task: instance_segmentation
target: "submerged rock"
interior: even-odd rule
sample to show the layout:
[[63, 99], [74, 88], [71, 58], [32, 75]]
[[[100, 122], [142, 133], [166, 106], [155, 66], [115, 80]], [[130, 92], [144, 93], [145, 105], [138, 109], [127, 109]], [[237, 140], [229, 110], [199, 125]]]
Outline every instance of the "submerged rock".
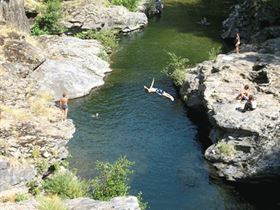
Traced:
[[[209, 147], [205, 152], [205, 156], [217, 169], [218, 174], [228, 180], [241, 180], [247, 178], [257, 178], [275, 175], [279, 175], [280, 163], [279, 157], [280, 149], [280, 67], [279, 47], [274, 49], [275, 54], [263, 53], [265, 49], [269, 49], [275, 45], [280, 46], [279, 38], [265, 42], [256, 52], [246, 52], [239, 54], [222, 54], [217, 57], [215, 61], [206, 61], [188, 70], [186, 81], [181, 89], [181, 93], [184, 99], [189, 106], [202, 106], [206, 108], [209, 119], [213, 127], [211, 132], [210, 137], [215, 144]], [[242, 89], [245, 84], [249, 85], [251, 94], [255, 97], [258, 105], [256, 110], [244, 112], [241, 112], [245, 104], [234, 99]], [[245, 46], [242, 51], [246, 51]]]

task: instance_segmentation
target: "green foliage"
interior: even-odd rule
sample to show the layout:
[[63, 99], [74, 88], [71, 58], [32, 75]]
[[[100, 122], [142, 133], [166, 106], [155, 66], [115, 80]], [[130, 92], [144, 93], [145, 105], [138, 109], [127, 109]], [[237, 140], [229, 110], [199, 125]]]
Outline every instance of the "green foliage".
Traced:
[[119, 196], [126, 196], [128, 193], [130, 188], [128, 184], [129, 180], [129, 175], [133, 173], [133, 172], [130, 168], [130, 167], [135, 164], [126, 159], [126, 157], [120, 157], [116, 162], [112, 164], [107, 162], [101, 162], [97, 161], [96, 167], [99, 172], [99, 176], [98, 176], [92, 180], [92, 185], [93, 189], [92, 196], [93, 199], [102, 200], [108, 200], [114, 197]]
[[54, 195], [50, 197], [40, 196], [38, 199], [38, 203], [40, 204], [36, 207], [40, 210], [67, 210], [67, 208], [65, 204], [63, 204], [61, 200], [58, 196]]
[[188, 66], [189, 59], [180, 57], [178, 56], [174, 53], [168, 52], [169, 58], [169, 62], [167, 66], [163, 69], [163, 73], [164, 73], [171, 78], [176, 86], [181, 86], [183, 83], [185, 79], [186, 73], [186, 69]]
[[76, 34], [75, 36], [81, 39], [95, 39], [99, 41], [104, 45], [106, 52], [110, 52], [115, 50], [116, 49], [118, 45], [118, 41], [114, 31], [110, 30], [102, 30], [100, 31], [88, 30]]
[[131, 11], [135, 11], [138, 5], [140, 0], [110, 0], [111, 4], [116, 5], [121, 5], [125, 7]]
[[41, 157], [41, 154], [40, 149], [37, 145], [37, 147], [34, 147], [31, 154], [33, 158], [37, 158]]
[[209, 54], [209, 60], [214, 60], [218, 57], [217, 56], [221, 51], [221, 47], [217, 47], [216, 49], [215, 47], [211, 49], [208, 54]]
[[31, 29], [31, 33], [34, 35], [51, 34], [58, 34], [64, 31], [63, 30], [63, 29], [59, 23], [59, 22], [62, 17], [62, 11], [61, 0], [44, 0], [44, 4], [39, 8], [39, 14], [36, 18], [34, 24]]
[[67, 198], [74, 199], [72, 198], [82, 197], [86, 195], [88, 190], [87, 183], [86, 181], [81, 180], [75, 176], [75, 174], [69, 172], [67, 173], [53, 175], [55, 176], [50, 179], [45, 179], [42, 185], [45, 192], [52, 194], [56, 194], [63, 198]]
[[149, 203], [144, 201], [142, 196], [142, 192], [139, 192], [137, 196], [138, 202], [139, 200], [139, 205], [141, 210], [145, 210], [149, 208], [148, 204]]
[[234, 146], [225, 142], [219, 142], [217, 145], [218, 150], [224, 155], [227, 156], [231, 156], [235, 154], [235, 150]]
[[31, 181], [27, 183], [27, 187], [29, 188], [29, 193], [33, 194], [31, 195], [36, 195], [40, 194], [42, 189], [41, 188], [39, 185], [38, 181], [34, 180]]
[[42, 158], [40, 160], [39, 158], [36, 162], [36, 165], [38, 173], [41, 174], [42, 174], [48, 170], [49, 164], [48, 166], [48, 161], [46, 159]]
[[15, 198], [15, 202], [20, 202], [26, 200], [30, 199], [29, 198], [29, 195], [27, 194], [17, 194]]

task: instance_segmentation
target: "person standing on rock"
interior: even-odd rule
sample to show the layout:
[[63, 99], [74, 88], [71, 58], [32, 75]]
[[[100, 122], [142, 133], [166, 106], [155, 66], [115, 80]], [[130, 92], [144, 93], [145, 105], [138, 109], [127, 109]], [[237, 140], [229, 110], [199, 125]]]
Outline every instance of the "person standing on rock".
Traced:
[[236, 53], [239, 54], [240, 50], [240, 43], [241, 45], [240, 38], [240, 34], [238, 33], [236, 34], [235, 47]]
[[62, 111], [63, 117], [63, 119], [67, 119], [68, 111], [68, 98], [66, 94], [67, 93], [63, 93], [62, 98], [60, 100], [60, 107]]

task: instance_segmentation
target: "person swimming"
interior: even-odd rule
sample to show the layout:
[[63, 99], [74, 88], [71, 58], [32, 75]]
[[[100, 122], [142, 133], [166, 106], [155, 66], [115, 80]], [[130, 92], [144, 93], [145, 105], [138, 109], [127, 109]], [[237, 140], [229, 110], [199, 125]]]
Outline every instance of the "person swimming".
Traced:
[[149, 93], [156, 93], [161, 96], [163, 96], [170, 99], [172, 101], [174, 101], [174, 97], [168, 93], [163, 90], [159, 88], [155, 88], [153, 87], [154, 83], [154, 77], [152, 81], [152, 82], [149, 88], [146, 86], [144, 86], [145, 91]]

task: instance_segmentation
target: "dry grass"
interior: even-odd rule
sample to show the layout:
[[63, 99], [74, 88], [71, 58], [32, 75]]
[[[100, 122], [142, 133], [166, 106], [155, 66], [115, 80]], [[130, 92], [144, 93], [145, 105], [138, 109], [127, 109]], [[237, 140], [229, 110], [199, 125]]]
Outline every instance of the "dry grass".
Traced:
[[55, 195], [48, 197], [42, 196], [38, 198], [38, 202], [40, 204], [36, 207], [40, 210], [67, 210], [67, 209], [66, 205], [62, 203], [61, 199], [56, 195]]
[[24, 4], [26, 5], [24, 6], [30, 9], [33, 9], [34, 10], [40, 6], [41, 2], [42, 1], [34, 0], [25, 0]]
[[45, 117], [50, 120], [53, 120], [55, 117], [56, 113], [56, 109], [51, 106], [51, 102], [53, 101], [53, 96], [51, 93], [47, 92], [39, 92], [37, 96], [36, 97], [32, 97], [28, 100], [31, 110], [32, 113], [36, 116], [41, 116]]
[[1, 104], [0, 103], [1, 118], [4, 119], [15, 119], [20, 121], [24, 121], [29, 120], [32, 116], [31, 114], [26, 111], [26, 109], [22, 109], [11, 107]]

